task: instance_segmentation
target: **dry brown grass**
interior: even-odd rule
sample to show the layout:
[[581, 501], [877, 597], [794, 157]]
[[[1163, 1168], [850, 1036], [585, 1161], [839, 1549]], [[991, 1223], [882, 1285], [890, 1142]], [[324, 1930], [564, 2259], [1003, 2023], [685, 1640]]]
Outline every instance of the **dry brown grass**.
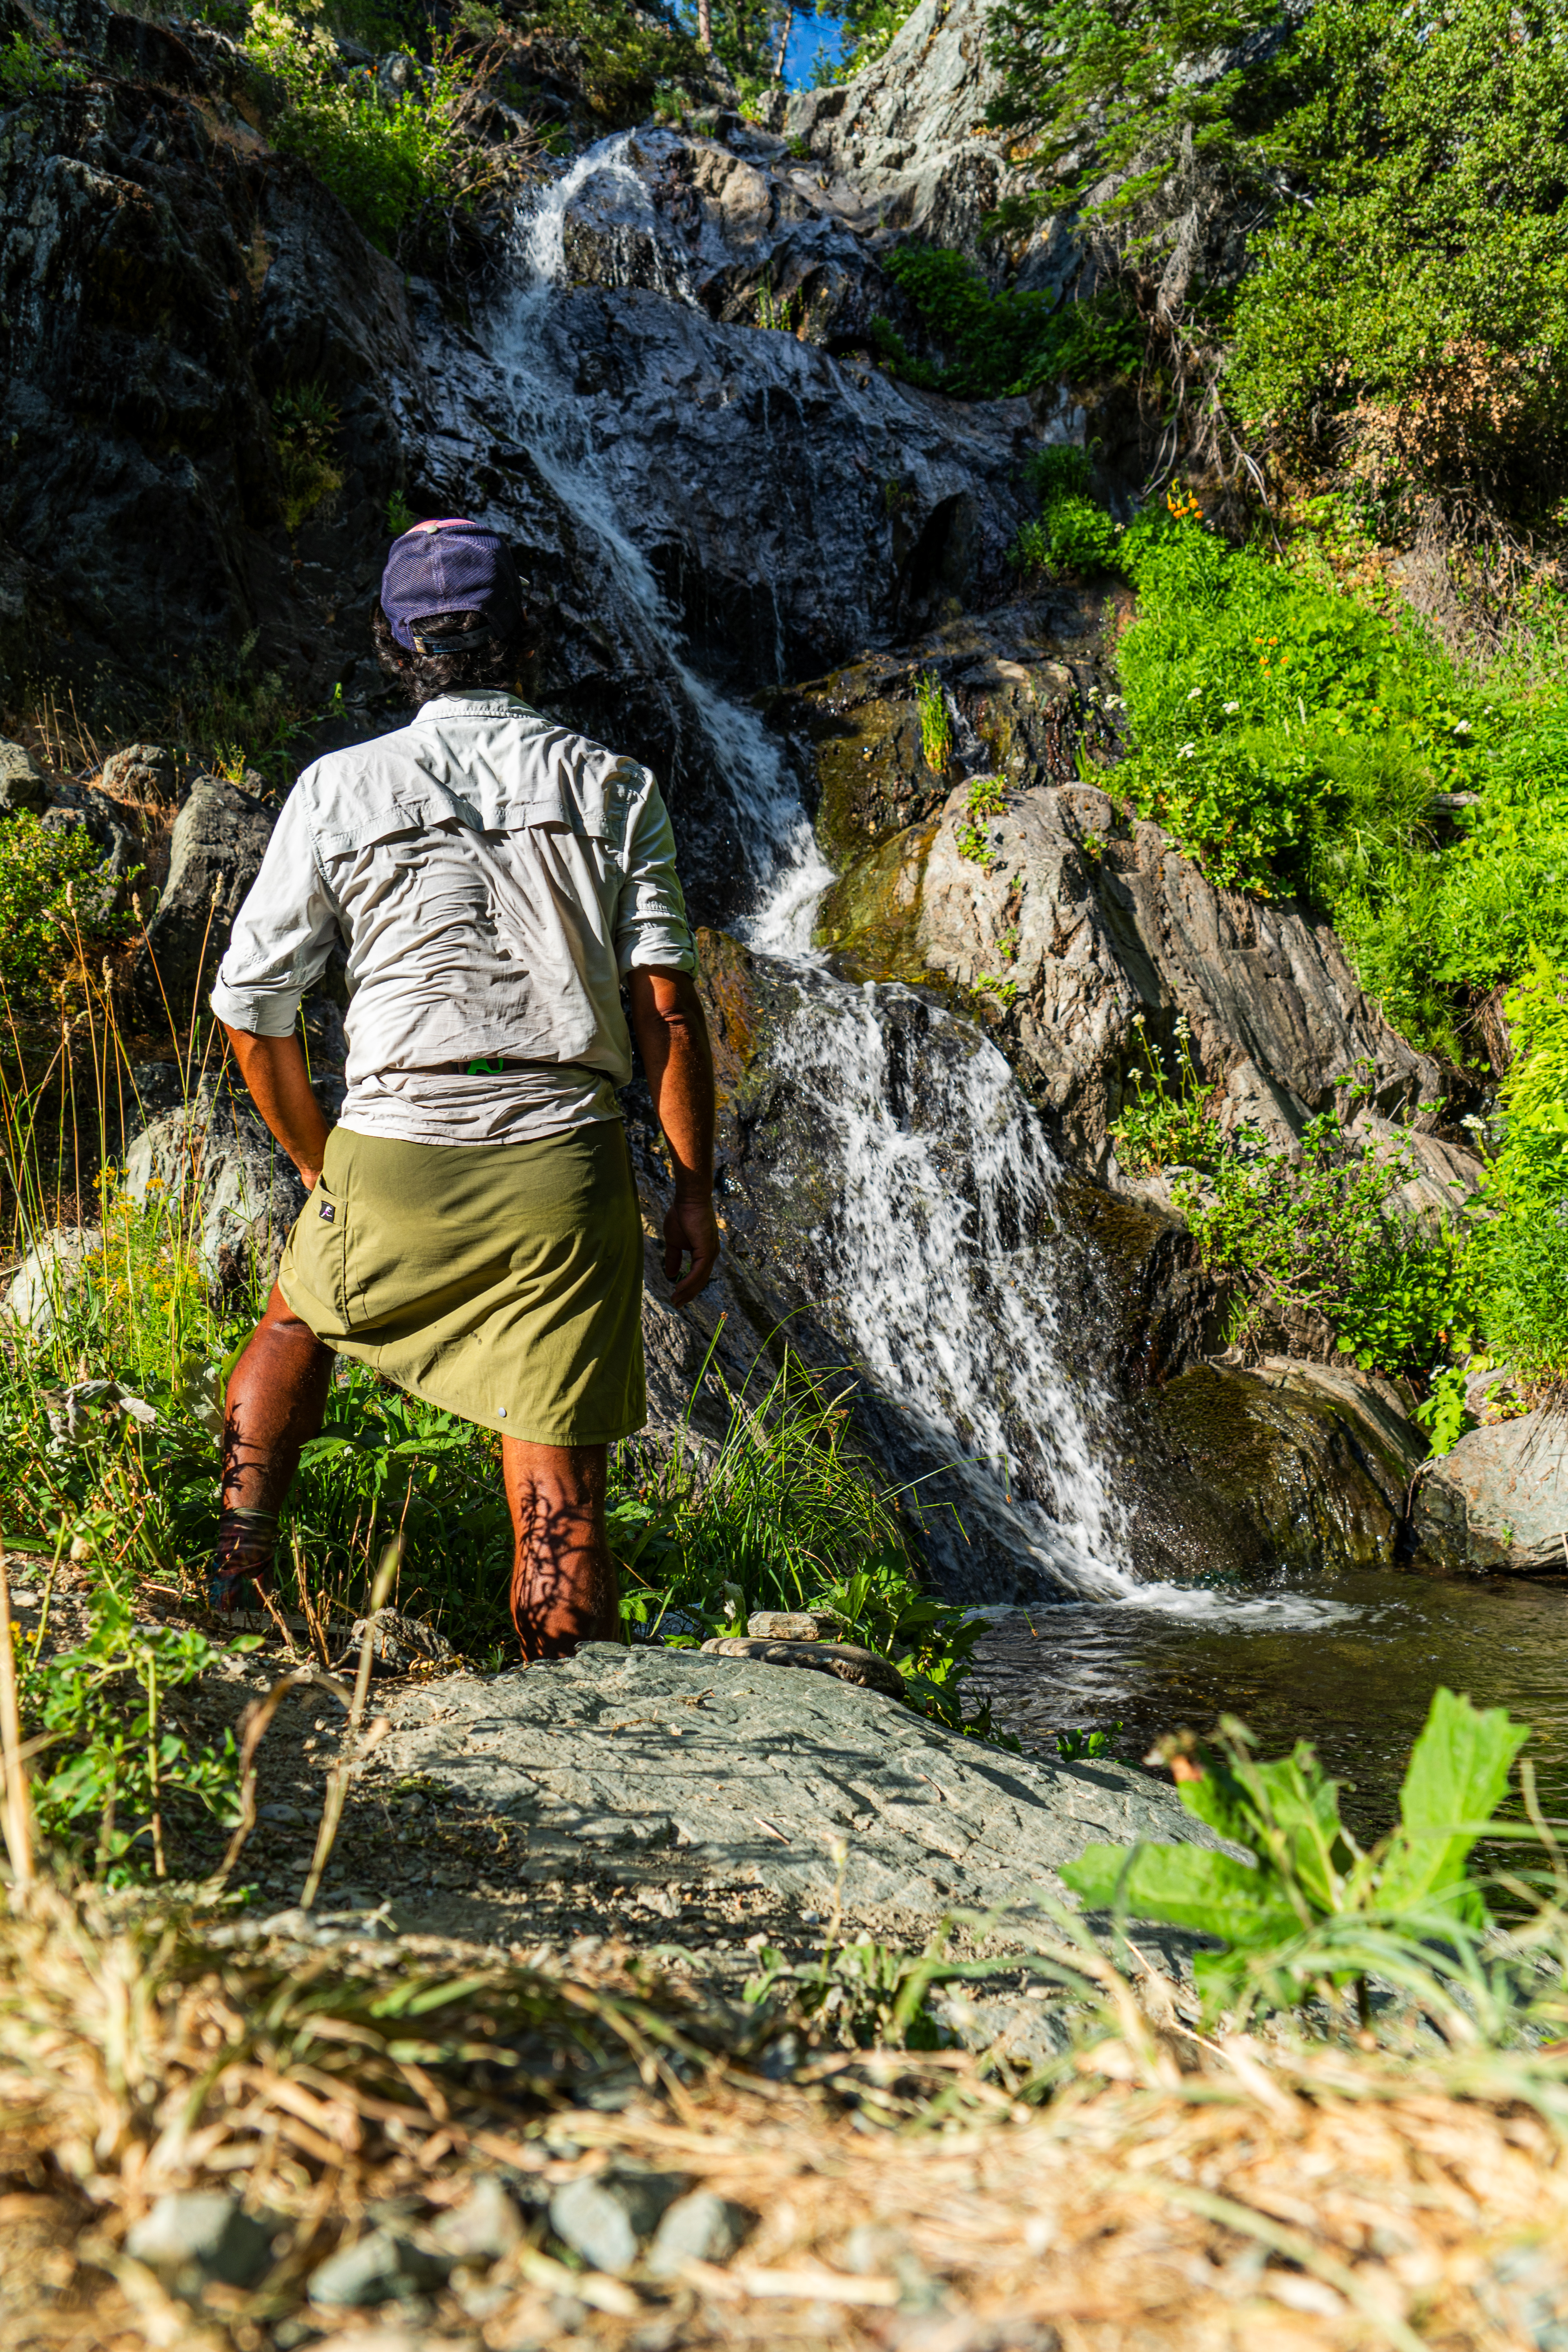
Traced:
[[[1381, 2051], [1203, 2041], [1121, 2004], [1120, 2027], [1092, 2027], [1066, 2085], [1043, 2105], [962, 2053], [821, 2051], [782, 2084], [756, 2071], [756, 2028], [611, 1949], [594, 1981], [535, 1973], [472, 1952], [438, 1958], [359, 1942], [323, 1949], [229, 1944], [129, 1902], [45, 1885], [0, 1924], [0, 2339], [8, 2348], [170, 2346], [246, 2352], [342, 2334], [366, 2352], [459, 2344], [505, 2352], [563, 2339], [640, 2352], [688, 2346], [876, 2345], [914, 2351], [1226, 2352], [1386, 2346], [1542, 2352], [1568, 2324], [1568, 2168], [1549, 2116], [1564, 2112], [1568, 2063], [1557, 2053], [1397, 2056]], [[626, 2160], [713, 2188], [758, 2217], [745, 2247], [723, 2267], [693, 2264], [673, 2283], [573, 2272], [549, 2237], [539, 2193]], [[307, 2305], [312, 2264], [391, 2211], [414, 2237], [498, 2168], [535, 2211], [523, 2244], [366, 2334]], [[166, 2190], [222, 2184], [279, 2221], [279, 2265], [256, 2295], [216, 2287], [193, 2309], [123, 2252], [126, 2231]], [[388, 2006], [413, 1981], [432, 2005]]]

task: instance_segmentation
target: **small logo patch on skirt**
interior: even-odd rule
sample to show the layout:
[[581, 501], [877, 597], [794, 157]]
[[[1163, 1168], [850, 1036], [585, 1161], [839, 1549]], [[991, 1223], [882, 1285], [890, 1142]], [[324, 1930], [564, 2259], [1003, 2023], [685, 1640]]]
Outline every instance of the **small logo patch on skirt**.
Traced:
[[335, 1218], [335, 1205], [330, 1202], [320, 1205], [319, 1215], [322, 1221], [332, 1222]]

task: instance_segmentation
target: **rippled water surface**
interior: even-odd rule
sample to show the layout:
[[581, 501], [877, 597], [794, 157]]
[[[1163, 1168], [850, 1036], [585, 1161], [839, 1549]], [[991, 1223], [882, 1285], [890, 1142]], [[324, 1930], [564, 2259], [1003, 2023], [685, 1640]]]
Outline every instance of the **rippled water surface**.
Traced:
[[978, 1654], [1000, 1719], [1027, 1748], [1055, 1752], [1055, 1733], [1068, 1727], [1122, 1727], [1113, 1752], [1137, 1761], [1161, 1733], [1185, 1724], [1205, 1731], [1222, 1712], [1237, 1715], [1258, 1734], [1263, 1755], [1284, 1753], [1298, 1737], [1313, 1740], [1326, 1767], [1347, 1782], [1343, 1816], [1362, 1835], [1388, 1826], [1410, 1747], [1439, 1682], [1469, 1695], [1478, 1704], [1504, 1706], [1536, 1730], [1529, 1747], [1548, 1814], [1568, 1818], [1568, 1584], [1505, 1580], [1453, 1582], [1410, 1575], [1363, 1573], [1243, 1596], [1159, 1586], [1117, 1604], [1071, 1603], [997, 1613]]

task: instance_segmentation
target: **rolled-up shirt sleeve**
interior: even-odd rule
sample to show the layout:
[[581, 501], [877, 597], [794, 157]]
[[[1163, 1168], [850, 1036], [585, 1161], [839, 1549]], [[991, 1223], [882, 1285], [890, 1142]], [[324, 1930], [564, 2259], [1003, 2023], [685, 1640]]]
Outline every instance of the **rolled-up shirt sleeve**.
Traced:
[[293, 1028], [303, 995], [321, 971], [342, 930], [338, 911], [322, 878], [300, 786], [295, 787], [279, 815], [256, 880], [237, 916], [209, 1001], [216, 1016], [230, 1028], [262, 1036], [284, 1036]]
[[695, 946], [678, 872], [672, 826], [658, 787], [650, 777], [645, 793], [634, 810], [628, 829], [625, 874], [616, 917], [616, 936], [618, 969], [623, 976], [635, 969], [661, 969], [694, 972], [697, 966]]

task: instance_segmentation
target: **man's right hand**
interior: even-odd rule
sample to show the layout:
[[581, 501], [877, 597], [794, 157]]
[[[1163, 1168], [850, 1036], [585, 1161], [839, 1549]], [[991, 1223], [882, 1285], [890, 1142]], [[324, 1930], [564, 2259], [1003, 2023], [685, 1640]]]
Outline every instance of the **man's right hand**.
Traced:
[[[675, 1198], [664, 1221], [666, 1276], [676, 1286], [671, 1294], [671, 1305], [684, 1307], [706, 1286], [716, 1266], [721, 1251], [721, 1237], [711, 1194], [702, 1197]], [[689, 1253], [691, 1262], [689, 1272], [680, 1280], [682, 1259]]]

